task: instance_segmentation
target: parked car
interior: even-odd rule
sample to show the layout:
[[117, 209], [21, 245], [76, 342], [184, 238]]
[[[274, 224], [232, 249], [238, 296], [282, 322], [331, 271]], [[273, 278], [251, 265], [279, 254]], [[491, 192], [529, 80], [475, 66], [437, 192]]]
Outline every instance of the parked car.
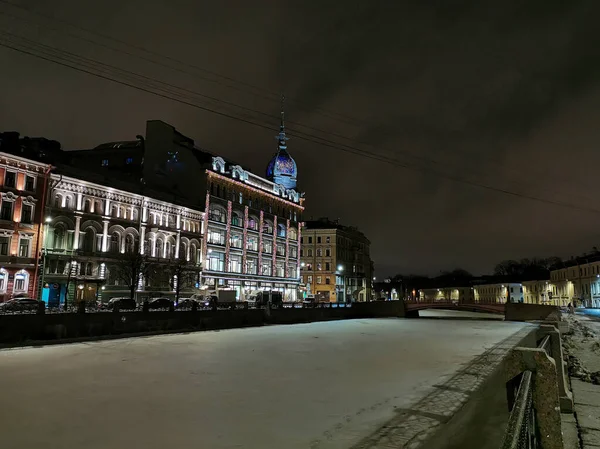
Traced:
[[31, 298], [20, 297], [0, 304], [0, 311], [5, 312], [14, 312], [37, 311], [43, 301], [39, 301]]
[[106, 308], [111, 310], [117, 307], [121, 310], [132, 310], [136, 309], [137, 305], [135, 301], [130, 298], [126, 297], [114, 297], [109, 300], [106, 304]]
[[198, 307], [200, 307], [200, 304], [198, 300], [191, 298], [182, 298], [177, 302], [176, 309], [181, 309], [185, 310], [190, 309], [192, 308], [194, 304], [198, 304]]
[[164, 297], [161, 297], [153, 299], [148, 303], [148, 310], [166, 309], [170, 309], [173, 305], [172, 301], [168, 298]]

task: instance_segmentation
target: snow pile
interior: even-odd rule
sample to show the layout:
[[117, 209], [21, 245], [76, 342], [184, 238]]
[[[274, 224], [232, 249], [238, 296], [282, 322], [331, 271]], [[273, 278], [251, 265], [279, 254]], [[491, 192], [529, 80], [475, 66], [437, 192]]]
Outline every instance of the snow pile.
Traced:
[[568, 372], [571, 377], [577, 378], [585, 382], [600, 385], [600, 352], [600, 324], [581, 317], [569, 315], [564, 319], [569, 322], [570, 333], [563, 335], [563, 345], [564, 355], [568, 365]]

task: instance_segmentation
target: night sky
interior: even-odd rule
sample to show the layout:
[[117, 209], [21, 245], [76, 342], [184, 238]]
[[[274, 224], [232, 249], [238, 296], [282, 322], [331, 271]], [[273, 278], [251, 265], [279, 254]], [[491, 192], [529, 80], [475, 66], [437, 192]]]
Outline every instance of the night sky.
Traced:
[[[456, 179], [600, 211], [596, 185], [600, 156], [600, 34], [597, 30], [600, 1], [458, 1], [292, 1], [105, 0], [97, 3], [74, 0], [5, 0], [186, 62], [161, 61], [177, 71], [85, 41], [91, 40], [152, 59], [156, 57], [4, 3], [0, 3], [0, 29], [48, 45], [266, 114], [262, 115], [187, 93], [190, 102], [273, 127], [264, 129], [161, 98], [0, 47], [0, 130], [59, 140], [65, 149], [88, 148], [109, 140], [133, 140], [145, 131], [146, 119], [161, 119], [171, 124], [202, 147], [239, 162], [261, 175], [276, 148], [280, 95], [285, 92], [290, 138], [288, 149], [299, 165], [299, 187], [306, 192], [306, 218], [328, 216], [359, 227], [370, 238], [377, 276], [405, 273], [437, 274], [440, 270], [464, 268], [478, 274], [489, 272], [502, 259], [554, 255], [569, 257], [600, 245], [600, 212], [562, 207], [459, 183]], [[395, 165], [326, 147], [293, 136], [296, 130], [398, 160]], [[17, 39], [0, 33], [0, 43]], [[299, 127], [301, 123], [327, 132]]]

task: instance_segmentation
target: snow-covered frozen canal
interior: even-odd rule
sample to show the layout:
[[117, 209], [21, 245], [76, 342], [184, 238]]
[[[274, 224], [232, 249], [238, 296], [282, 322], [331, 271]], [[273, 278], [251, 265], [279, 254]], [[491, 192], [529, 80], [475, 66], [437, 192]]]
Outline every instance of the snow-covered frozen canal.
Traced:
[[137, 448], [152, 449], [299, 448], [348, 448], [394, 415], [394, 407], [408, 407], [477, 355], [526, 326], [520, 323], [464, 320], [381, 319], [341, 321], [184, 334], [0, 351], [0, 378], [2, 405], [0, 412], [0, 446], [4, 449], [126, 449]]

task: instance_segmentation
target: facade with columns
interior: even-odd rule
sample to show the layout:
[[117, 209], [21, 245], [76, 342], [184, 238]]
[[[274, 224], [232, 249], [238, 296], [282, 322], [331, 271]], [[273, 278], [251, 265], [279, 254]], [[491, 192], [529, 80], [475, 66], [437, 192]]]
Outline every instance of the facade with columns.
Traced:
[[238, 300], [247, 300], [257, 290], [280, 291], [285, 301], [296, 301], [298, 296], [300, 253], [301, 217], [303, 210], [301, 195], [294, 190], [248, 172], [238, 165], [229, 164], [220, 157], [213, 157], [212, 165], [207, 171], [207, 186], [204, 221], [205, 234], [202, 257], [205, 261], [203, 269], [203, 286], [210, 289], [226, 288], [235, 290]]
[[37, 281], [38, 265], [39, 260], [37, 256], [41, 240], [41, 224], [43, 197], [49, 165], [1, 152], [0, 158], [0, 302], [6, 301], [16, 296], [31, 296], [35, 294]]
[[[48, 194], [43, 250], [43, 297], [49, 298], [49, 302], [63, 302], [67, 290], [69, 301], [91, 301], [98, 299], [105, 301], [114, 296], [129, 296], [128, 288], [115, 274], [126, 253], [137, 252], [148, 257], [159, 268], [163, 263], [166, 269], [175, 260], [185, 260], [192, 270], [195, 266], [199, 276], [202, 260], [202, 212], [151, 198], [146, 196], [112, 188], [70, 177], [53, 174]], [[137, 288], [139, 300], [149, 295], [172, 295], [172, 280], [165, 278], [169, 273], [165, 268], [160, 275], [144, 281]]]
[[[114, 275], [125, 254], [138, 252], [167, 268], [184, 259], [199, 272], [194, 287], [211, 290], [227, 289], [236, 291], [238, 300], [250, 299], [257, 290], [281, 291], [288, 302], [298, 298], [301, 230], [304, 197], [296, 189], [297, 165], [288, 152], [282, 114], [277, 150], [268, 163], [265, 177], [258, 176], [230, 161], [197, 147], [192, 139], [183, 135], [172, 126], [159, 120], [147, 121], [145, 137], [138, 135], [135, 141], [104, 143], [94, 148], [63, 152], [59, 145], [50, 151], [31, 148], [26, 157], [53, 165], [45, 203], [41, 281], [41, 296], [48, 302], [61, 302], [68, 290], [68, 298], [88, 301], [128, 295], [129, 291]], [[159, 270], [163, 276], [147, 276], [138, 288], [138, 299], [151, 294], [172, 295], [174, 281], [165, 278], [170, 270]], [[23, 145], [16, 145], [10, 152], [18, 153]]]

